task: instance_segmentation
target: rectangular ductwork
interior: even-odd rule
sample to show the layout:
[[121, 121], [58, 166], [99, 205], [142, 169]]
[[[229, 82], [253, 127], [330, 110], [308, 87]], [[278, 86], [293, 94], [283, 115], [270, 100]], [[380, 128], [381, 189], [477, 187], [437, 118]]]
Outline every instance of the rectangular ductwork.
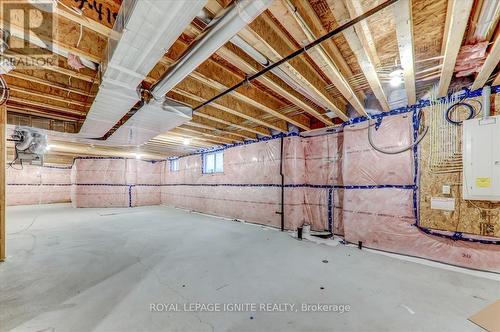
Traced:
[[123, 125], [116, 130], [106, 141], [106, 145], [140, 145], [155, 137], [160, 133], [164, 133], [191, 120], [192, 114], [192, 108], [179, 103], [171, 99], [167, 99], [163, 102], [153, 100], [141, 107], [140, 111], [135, 114]]
[[[104, 136], [140, 99], [137, 88], [198, 13], [202, 10], [206, 0], [165, 1], [148, 0], [125, 0], [122, 4], [112, 33], [108, 43], [107, 57], [102, 66], [103, 78], [96, 97], [78, 136], [82, 138], [99, 138]], [[144, 121], [133, 119], [134, 125], [126, 127], [139, 129], [136, 124]], [[142, 109], [131, 118], [142, 117]], [[122, 131], [118, 130], [113, 136]]]

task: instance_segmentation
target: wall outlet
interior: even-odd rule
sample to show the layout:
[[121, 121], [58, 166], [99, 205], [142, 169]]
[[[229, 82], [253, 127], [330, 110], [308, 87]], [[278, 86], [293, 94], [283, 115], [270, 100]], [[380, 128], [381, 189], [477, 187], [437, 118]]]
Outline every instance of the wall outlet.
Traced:
[[442, 194], [446, 195], [450, 195], [451, 193], [451, 186], [449, 185], [443, 185], [442, 188]]

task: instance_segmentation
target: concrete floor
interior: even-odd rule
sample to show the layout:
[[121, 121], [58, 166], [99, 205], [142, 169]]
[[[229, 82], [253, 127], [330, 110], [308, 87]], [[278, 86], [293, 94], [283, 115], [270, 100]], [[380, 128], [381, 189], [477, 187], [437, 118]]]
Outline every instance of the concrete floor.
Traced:
[[[161, 206], [126, 209], [74, 209], [65, 204], [9, 208], [7, 222], [8, 244], [8, 260], [0, 266], [0, 330], [27, 331], [383, 331], [481, 331], [466, 318], [493, 301], [499, 296], [499, 281], [401, 260], [346, 246], [331, 247], [294, 239], [287, 234], [253, 225], [238, 223]], [[150, 312], [150, 303], [175, 303], [179, 304], [196, 303], [258, 303], [293, 303], [298, 312], [265, 312], [261, 311], [225, 312]], [[351, 308], [349, 312], [301, 312], [301, 303], [347, 304]]]

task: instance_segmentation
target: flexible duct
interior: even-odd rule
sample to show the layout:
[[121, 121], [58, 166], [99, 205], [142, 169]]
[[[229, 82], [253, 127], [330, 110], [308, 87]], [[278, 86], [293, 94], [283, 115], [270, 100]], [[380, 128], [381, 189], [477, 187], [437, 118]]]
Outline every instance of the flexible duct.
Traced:
[[219, 17], [214, 19], [208, 27], [205, 33], [199, 37], [198, 41], [188, 51], [167, 73], [152, 89], [152, 94], [155, 99], [160, 99], [176, 85], [180, 82], [193, 71], [203, 62], [210, 57], [213, 53], [227, 42], [238, 32], [250, 23], [268, 7], [272, 2], [272, 0], [237, 0], [235, 4], [226, 11]]

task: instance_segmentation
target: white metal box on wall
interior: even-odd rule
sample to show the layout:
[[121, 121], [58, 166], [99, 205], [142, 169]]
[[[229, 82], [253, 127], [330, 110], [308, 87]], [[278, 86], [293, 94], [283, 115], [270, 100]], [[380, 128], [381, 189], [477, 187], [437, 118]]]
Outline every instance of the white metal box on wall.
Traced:
[[500, 201], [500, 116], [496, 116], [485, 119], [472, 119], [463, 122], [463, 199], [477, 200]]

